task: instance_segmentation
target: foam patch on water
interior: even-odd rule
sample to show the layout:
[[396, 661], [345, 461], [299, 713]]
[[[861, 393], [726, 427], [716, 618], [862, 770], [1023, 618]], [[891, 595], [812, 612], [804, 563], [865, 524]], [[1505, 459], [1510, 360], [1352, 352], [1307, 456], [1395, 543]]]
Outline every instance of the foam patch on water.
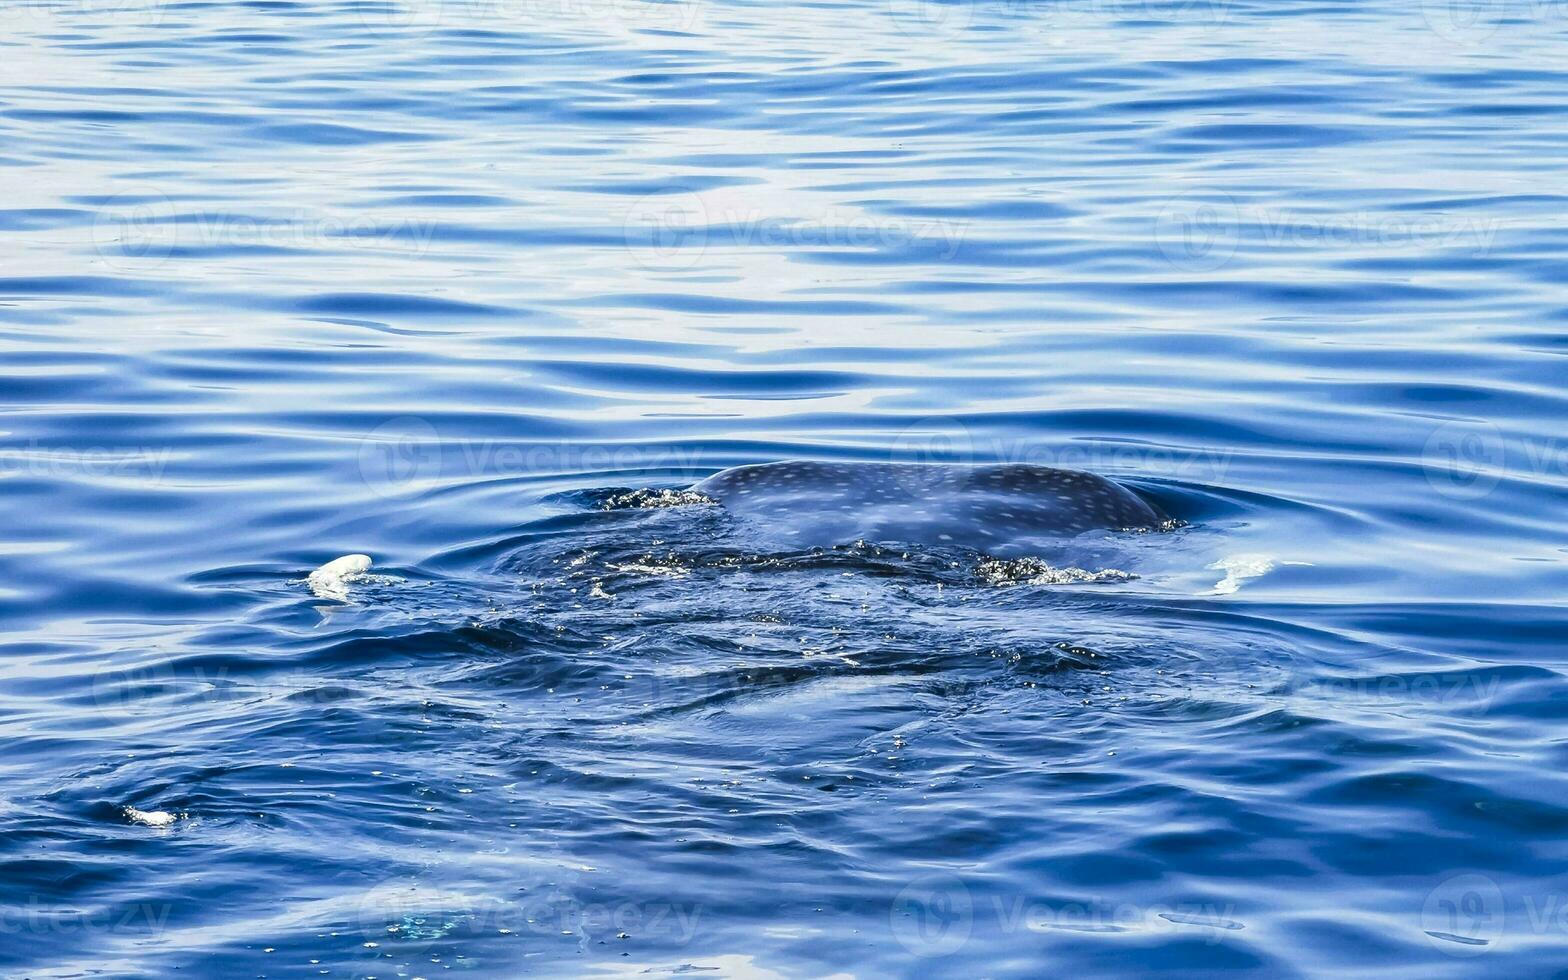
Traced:
[[689, 489], [680, 490], [668, 489], [639, 489], [614, 495], [605, 500], [602, 506], [605, 510], [628, 509], [642, 509], [702, 505], [717, 505], [718, 501], [708, 495]]
[[170, 826], [179, 819], [177, 815], [163, 810], [145, 811], [127, 805], [123, 811], [127, 819], [134, 823], [155, 828], [162, 828]]
[[690, 569], [681, 565], [660, 563], [655, 561], [640, 561], [621, 564], [613, 564], [608, 567], [614, 571], [649, 576], [684, 577], [690, 573]]
[[1263, 577], [1280, 565], [1306, 566], [1312, 563], [1300, 561], [1279, 561], [1270, 556], [1258, 554], [1240, 554], [1223, 558], [1211, 564], [1206, 568], [1224, 571], [1226, 576], [1213, 586], [1213, 594], [1227, 595], [1236, 593], [1245, 582]]
[[1117, 569], [1107, 569], [1092, 571], [1074, 566], [1055, 567], [1038, 558], [1026, 557], [1013, 559], [986, 558], [977, 565], [978, 576], [988, 584], [993, 586], [1090, 584], [1124, 582], [1136, 579], [1137, 575]]
[[371, 557], [361, 554], [351, 554], [336, 559], [323, 565], [311, 572], [306, 581], [314, 595], [319, 598], [347, 601], [348, 588], [351, 584], [365, 581], [369, 578], [367, 574], [373, 563]]
[[1137, 526], [1116, 528], [1119, 532], [1133, 534], [1168, 533], [1188, 527], [1189, 523], [1182, 519], [1168, 518], [1153, 526]]

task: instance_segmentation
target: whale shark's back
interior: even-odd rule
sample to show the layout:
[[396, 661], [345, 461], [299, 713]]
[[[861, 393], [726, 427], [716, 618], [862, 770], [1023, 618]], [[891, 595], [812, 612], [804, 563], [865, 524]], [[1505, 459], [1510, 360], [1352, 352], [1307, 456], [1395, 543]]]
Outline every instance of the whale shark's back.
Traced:
[[1071, 536], [1095, 529], [1152, 528], [1164, 520], [1151, 504], [1127, 488], [1092, 473], [1025, 464], [966, 466], [934, 464], [785, 462], [734, 467], [709, 477], [693, 488], [721, 503], [729, 511], [767, 523], [799, 543], [817, 545], [847, 543], [857, 540], [964, 545], [984, 551], [1021, 539]]

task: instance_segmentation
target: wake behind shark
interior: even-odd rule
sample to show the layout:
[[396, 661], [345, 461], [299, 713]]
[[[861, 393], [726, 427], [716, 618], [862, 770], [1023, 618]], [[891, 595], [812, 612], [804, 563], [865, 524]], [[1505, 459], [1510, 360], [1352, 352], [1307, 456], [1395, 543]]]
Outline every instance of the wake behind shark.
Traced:
[[1109, 479], [1085, 472], [1025, 464], [967, 465], [787, 461], [731, 468], [699, 482], [692, 490], [721, 504], [729, 512], [771, 529], [800, 545], [828, 546], [861, 540], [939, 546], [956, 545], [994, 554], [1015, 553], [1096, 530], [1155, 529], [1168, 520], [1149, 501]]

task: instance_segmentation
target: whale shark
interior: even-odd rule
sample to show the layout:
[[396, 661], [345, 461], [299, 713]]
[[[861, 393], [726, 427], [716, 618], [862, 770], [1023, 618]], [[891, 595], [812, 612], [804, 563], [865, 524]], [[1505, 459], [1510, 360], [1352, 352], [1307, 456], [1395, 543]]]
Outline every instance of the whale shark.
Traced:
[[690, 488], [731, 513], [803, 545], [829, 546], [859, 541], [961, 546], [994, 554], [1019, 551], [1099, 530], [1150, 530], [1163, 526], [1168, 519], [1154, 504], [1127, 488], [1094, 473], [1029, 464], [964, 465], [913, 463], [838, 463], [792, 460], [734, 467], [717, 473]]

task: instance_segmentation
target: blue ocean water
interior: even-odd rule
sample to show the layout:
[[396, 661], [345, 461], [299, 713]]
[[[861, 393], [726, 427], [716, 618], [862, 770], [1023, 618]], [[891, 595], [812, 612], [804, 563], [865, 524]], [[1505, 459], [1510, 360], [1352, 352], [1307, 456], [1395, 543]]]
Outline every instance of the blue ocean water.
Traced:
[[[1549, 975], [1568, 962], [1568, 755], [1565, 323], [1568, 14], [1559, 4], [1465, 0], [848, 0], [799, 4], [704, 0], [17, 0], [0, 16], [0, 974], [17, 977], [696, 975], [724, 976]], [[989, 559], [986, 544], [791, 546], [786, 526], [748, 527], [672, 494], [727, 466], [795, 458], [840, 462], [1033, 463], [1091, 470], [1123, 481], [1176, 518], [1166, 531], [1088, 536], [1041, 560], [1116, 575], [1080, 582]], [[312, 568], [360, 552], [376, 567], [341, 589], [310, 586]]]

